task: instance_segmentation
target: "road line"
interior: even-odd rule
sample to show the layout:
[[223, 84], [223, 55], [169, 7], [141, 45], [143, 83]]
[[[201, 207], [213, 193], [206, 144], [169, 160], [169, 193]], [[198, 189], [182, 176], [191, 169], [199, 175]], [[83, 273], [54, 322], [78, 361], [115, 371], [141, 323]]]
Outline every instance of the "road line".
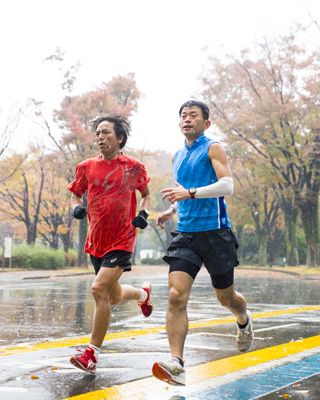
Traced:
[[[0, 357], [29, 352], [74, 346], [87, 345], [90, 341], [90, 336], [85, 336], [75, 338], [63, 339], [47, 342], [35, 344], [31, 344], [26, 346], [18, 346], [6, 348], [0, 348]], [[122, 332], [110, 333], [106, 335], [104, 342], [112, 340], [116, 340], [140, 336], [165, 332], [165, 326], [157, 327], [139, 330], [126, 331]], [[320, 310], [320, 305], [316, 306], [309, 306], [290, 309], [278, 310], [251, 314], [253, 319], [267, 318], [268, 317], [292, 314], [311, 311]], [[203, 327], [214, 326], [236, 322], [236, 317], [231, 317], [229, 318], [219, 319], [199, 322], [189, 323], [189, 329], [199, 328]]]
[[[178, 394], [188, 393], [188, 386], [204, 383], [209, 380], [216, 377], [221, 377], [237, 371], [242, 371], [248, 368], [258, 366], [261, 364], [266, 364], [271, 361], [279, 360], [281, 363], [291, 356], [300, 354], [302, 355], [308, 350], [314, 350], [320, 354], [320, 335], [300, 340], [239, 355], [187, 368], [186, 367], [187, 377], [187, 386], [180, 389]], [[164, 400], [173, 394], [168, 386], [163, 382], [157, 380], [153, 377], [149, 377], [120, 385], [68, 398], [63, 400], [99, 400], [103, 399], [114, 400], [142, 400], [159, 398]]]
[[297, 323], [291, 323], [293, 324], [289, 324], [277, 325], [266, 328], [256, 329], [255, 328], [254, 333], [268, 331], [277, 329], [281, 329], [290, 327], [295, 326], [300, 324]]
[[259, 373], [253, 376], [250, 376], [219, 387], [209, 389], [200, 393], [195, 394], [195, 396], [188, 396], [188, 400], [205, 400], [209, 399], [214, 400], [219, 400], [226, 397], [226, 395], [233, 400], [250, 400], [257, 399], [258, 397], [267, 395], [287, 386], [320, 373], [320, 354], [307, 358], [288, 364], [276, 367], [276, 368]]

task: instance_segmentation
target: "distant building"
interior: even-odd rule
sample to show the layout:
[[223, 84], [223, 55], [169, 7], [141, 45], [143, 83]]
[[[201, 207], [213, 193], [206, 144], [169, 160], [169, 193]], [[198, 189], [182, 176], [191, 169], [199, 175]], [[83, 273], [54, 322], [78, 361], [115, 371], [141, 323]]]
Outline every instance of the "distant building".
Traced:
[[163, 252], [150, 249], [142, 249], [144, 250], [140, 250], [140, 259], [149, 258], [161, 258], [163, 256]]

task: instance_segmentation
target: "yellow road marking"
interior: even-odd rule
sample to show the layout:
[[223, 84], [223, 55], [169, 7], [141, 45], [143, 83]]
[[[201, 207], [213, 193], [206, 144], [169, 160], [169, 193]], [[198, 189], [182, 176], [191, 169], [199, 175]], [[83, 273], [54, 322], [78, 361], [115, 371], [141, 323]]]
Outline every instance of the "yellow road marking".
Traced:
[[[188, 385], [202, 382], [206, 380], [241, 370], [271, 361], [283, 358], [307, 350], [319, 347], [320, 341], [320, 335], [317, 336], [283, 344], [268, 348], [219, 360], [196, 366], [186, 368]], [[72, 397], [63, 400], [100, 400], [104, 399], [113, 400], [142, 400], [147, 398], [151, 394], [156, 393], [156, 391], [165, 391], [167, 385], [163, 382], [159, 381], [152, 377], [146, 378], [101, 390]]]
[[[73, 346], [78, 346], [88, 344], [90, 341], [90, 336], [81, 337], [58, 340], [42, 343], [4, 348], [0, 349], [0, 357], [29, 352]], [[164, 332], [166, 327], [162, 326], [163, 327], [157, 327], [145, 329], [111, 333], [107, 334], [104, 340], [105, 341], [128, 338]], [[318, 306], [310, 306], [290, 309], [270, 311], [251, 314], [253, 319], [264, 318], [272, 316], [276, 316], [311, 311], [320, 310], [320, 305]], [[236, 317], [231, 317], [229, 318], [219, 319], [189, 323], [189, 329], [198, 328], [223, 324], [232, 323], [236, 321]]]

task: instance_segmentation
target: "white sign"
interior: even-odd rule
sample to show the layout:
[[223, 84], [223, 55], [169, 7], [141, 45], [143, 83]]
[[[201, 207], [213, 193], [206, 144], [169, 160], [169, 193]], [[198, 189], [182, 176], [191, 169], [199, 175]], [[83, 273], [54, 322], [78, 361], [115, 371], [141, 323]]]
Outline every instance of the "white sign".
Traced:
[[4, 258], [11, 258], [12, 250], [12, 238], [10, 237], [5, 237], [4, 240]]

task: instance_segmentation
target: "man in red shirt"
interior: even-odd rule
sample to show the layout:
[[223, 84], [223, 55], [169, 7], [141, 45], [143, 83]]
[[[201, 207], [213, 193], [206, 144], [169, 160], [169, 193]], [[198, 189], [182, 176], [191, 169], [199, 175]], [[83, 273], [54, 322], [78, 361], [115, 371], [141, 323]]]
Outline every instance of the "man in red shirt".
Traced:
[[[153, 306], [150, 298], [151, 286], [150, 282], [145, 282], [140, 290], [129, 285], [121, 285], [119, 280], [123, 272], [131, 270], [131, 259], [134, 249], [137, 235], [136, 228], [144, 229], [148, 225], [147, 221], [151, 200], [150, 190], [148, 184], [150, 179], [143, 164], [137, 160], [122, 153], [121, 149], [125, 146], [129, 132], [129, 123], [120, 116], [110, 115], [97, 119], [94, 123], [96, 135], [96, 142], [101, 154], [97, 157], [88, 159], [80, 163], [76, 169], [76, 179], [67, 186], [72, 193], [71, 198], [71, 205], [73, 209], [73, 216], [78, 219], [83, 219], [88, 215], [90, 227], [85, 246], [85, 252], [89, 254], [95, 270], [96, 277], [92, 286], [92, 291], [95, 301], [95, 311], [93, 316], [92, 331], [90, 343], [82, 355], [71, 357], [70, 362], [75, 366], [87, 372], [95, 373], [101, 346], [109, 325], [112, 305], [120, 304], [136, 299], [145, 317], [151, 316]], [[136, 217], [137, 200], [135, 190], [141, 193], [140, 212]], [[88, 202], [87, 211], [84, 206], [83, 195], [88, 192]]]

